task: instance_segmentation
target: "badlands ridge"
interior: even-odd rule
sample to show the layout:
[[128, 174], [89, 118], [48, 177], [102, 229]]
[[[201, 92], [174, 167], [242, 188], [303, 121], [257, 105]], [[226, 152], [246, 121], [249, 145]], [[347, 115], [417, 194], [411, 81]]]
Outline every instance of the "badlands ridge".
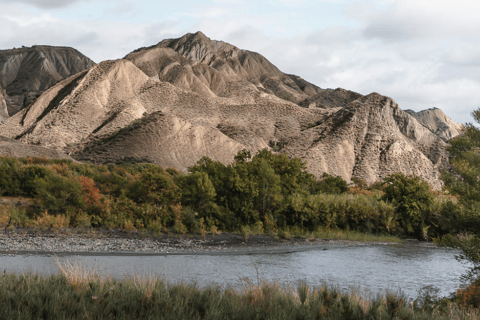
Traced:
[[308, 170], [319, 178], [324, 172], [340, 176], [349, 182], [352, 177], [362, 178], [368, 183], [375, 182], [394, 172], [419, 175], [436, 188], [441, 188], [440, 170], [449, 164], [446, 149], [449, 140], [461, 133], [462, 125], [456, 124], [438, 109], [425, 110], [417, 113], [411, 110], [403, 111], [391, 98], [374, 93], [365, 96], [345, 89], [322, 89], [297, 76], [283, 73], [260, 54], [240, 49], [228, 43], [212, 40], [199, 32], [176, 39], [167, 39], [153, 46], [136, 50], [122, 59], [96, 64], [71, 48], [39, 47], [0, 51], [0, 135], [0, 156], [25, 156], [25, 147], [44, 151], [43, 155], [53, 158], [73, 158], [94, 163], [148, 162], [185, 171], [203, 156], [228, 164], [239, 150], [248, 149], [253, 153], [265, 147], [307, 161]]

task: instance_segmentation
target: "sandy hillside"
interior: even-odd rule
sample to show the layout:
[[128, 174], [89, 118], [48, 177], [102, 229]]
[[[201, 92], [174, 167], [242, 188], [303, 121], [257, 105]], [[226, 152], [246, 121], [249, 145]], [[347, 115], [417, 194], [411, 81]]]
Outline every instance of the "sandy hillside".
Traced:
[[52, 159], [63, 159], [75, 161], [74, 159], [67, 155], [63, 152], [44, 147], [27, 144], [16, 140], [0, 136], [0, 157], [34, 157]]

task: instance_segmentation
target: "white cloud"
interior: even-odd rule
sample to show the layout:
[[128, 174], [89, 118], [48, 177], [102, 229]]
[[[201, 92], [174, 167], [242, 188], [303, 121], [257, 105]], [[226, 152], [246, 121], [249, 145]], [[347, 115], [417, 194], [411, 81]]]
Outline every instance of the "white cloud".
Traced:
[[[68, 7], [80, 2], [87, 2], [91, 0], [15, 0], [16, 3], [22, 3], [34, 6], [35, 7], [42, 9], [54, 9]], [[0, 4], [2, 3], [11, 4], [13, 0], [0, 0]]]
[[[379, 38], [388, 41], [403, 41], [415, 38], [437, 38], [454, 37], [470, 35], [476, 36], [480, 30], [480, 8], [478, 1], [464, 0], [451, 1], [449, 0], [396, 0], [391, 2], [390, 6], [383, 10], [372, 11], [368, 14], [359, 10], [362, 14], [356, 16], [361, 20], [366, 20], [365, 35], [370, 38]], [[371, 9], [371, 3], [366, 5]], [[360, 7], [357, 2], [356, 7]], [[351, 11], [350, 15], [354, 16]]]
[[[471, 121], [470, 112], [480, 105], [480, 23], [478, 18], [480, 7], [471, 1], [459, 0], [453, 4], [444, 0], [433, 1], [429, 0], [356, 0], [345, 6], [345, 13], [352, 23], [348, 25], [335, 24], [325, 28], [318, 27], [312, 22], [307, 22], [308, 31], [288, 36], [292, 32], [285, 32], [302, 17], [293, 17], [288, 10], [275, 13], [265, 11], [259, 14], [248, 0], [245, 6], [235, 0], [216, 0], [203, 6], [189, 6], [170, 15], [181, 19], [148, 23], [138, 23], [95, 19], [85, 20], [67, 20], [49, 13], [37, 14], [13, 5], [1, 5], [6, 0], [0, 0], [0, 48], [18, 47], [22, 45], [44, 44], [72, 46], [97, 62], [108, 59], [120, 58], [139, 47], [153, 45], [166, 38], [178, 37], [188, 32], [202, 31], [210, 38], [228, 42], [242, 49], [259, 52], [284, 72], [296, 74], [313, 83], [325, 88], [341, 87], [364, 94], [376, 92], [392, 97], [404, 109], [420, 110], [437, 106], [457, 122]], [[111, 0], [111, 4], [116, 4], [120, 15], [125, 18], [132, 2]], [[323, 2], [316, 0], [277, 0], [287, 5], [299, 1], [304, 1], [310, 5]], [[135, 13], [141, 15], [141, 11], [134, 9]], [[302, 4], [297, 8], [301, 14]]]

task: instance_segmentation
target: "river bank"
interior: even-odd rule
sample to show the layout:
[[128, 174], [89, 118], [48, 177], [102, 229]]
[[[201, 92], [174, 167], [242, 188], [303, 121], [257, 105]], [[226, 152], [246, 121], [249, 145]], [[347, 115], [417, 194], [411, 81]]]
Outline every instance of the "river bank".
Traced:
[[154, 236], [139, 232], [128, 232], [124, 230], [88, 230], [68, 229], [54, 232], [47, 230], [42, 231], [31, 229], [16, 229], [15, 232], [0, 233], [0, 255], [23, 254], [97, 254], [101, 255], [108, 254], [149, 254], [154, 255], [197, 254], [246, 254], [283, 253], [310, 250], [326, 249], [336, 246], [383, 245], [392, 244], [391, 242], [365, 242], [359, 241], [293, 237], [289, 239], [278, 239], [269, 235], [252, 235], [246, 240], [239, 234], [234, 233], [208, 234], [203, 237], [198, 235], [183, 235], [163, 234], [159, 236]]

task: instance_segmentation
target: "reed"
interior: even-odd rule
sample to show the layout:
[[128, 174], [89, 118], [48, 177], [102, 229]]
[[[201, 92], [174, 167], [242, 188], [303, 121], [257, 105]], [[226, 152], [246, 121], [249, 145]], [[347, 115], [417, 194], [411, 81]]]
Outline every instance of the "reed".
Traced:
[[187, 284], [167, 285], [166, 280], [153, 276], [141, 277], [137, 275], [120, 280], [105, 276], [100, 276], [97, 267], [89, 270], [79, 264], [59, 263], [60, 274], [47, 277], [26, 274], [22, 275], [12, 275], [4, 274], [0, 276], [0, 319], [195, 319], [329, 319], [334, 320], [365, 319], [480, 319], [480, 314], [477, 309], [463, 308], [452, 300], [445, 299], [431, 303], [426, 307], [425, 303], [410, 303], [403, 296], [396, 294], [389, 294], [373, 297], [360, 294], [358, 290], [344, 292], [328, 286], [312, 287], [305, 283], [301, 283], [297, 286], [279, 284], [278, 282], [268, 282], [259, 278], [254, 281], [244, 278], [242, 288], [236, 290], [230, 287], [212, 286], [201, 288]]

